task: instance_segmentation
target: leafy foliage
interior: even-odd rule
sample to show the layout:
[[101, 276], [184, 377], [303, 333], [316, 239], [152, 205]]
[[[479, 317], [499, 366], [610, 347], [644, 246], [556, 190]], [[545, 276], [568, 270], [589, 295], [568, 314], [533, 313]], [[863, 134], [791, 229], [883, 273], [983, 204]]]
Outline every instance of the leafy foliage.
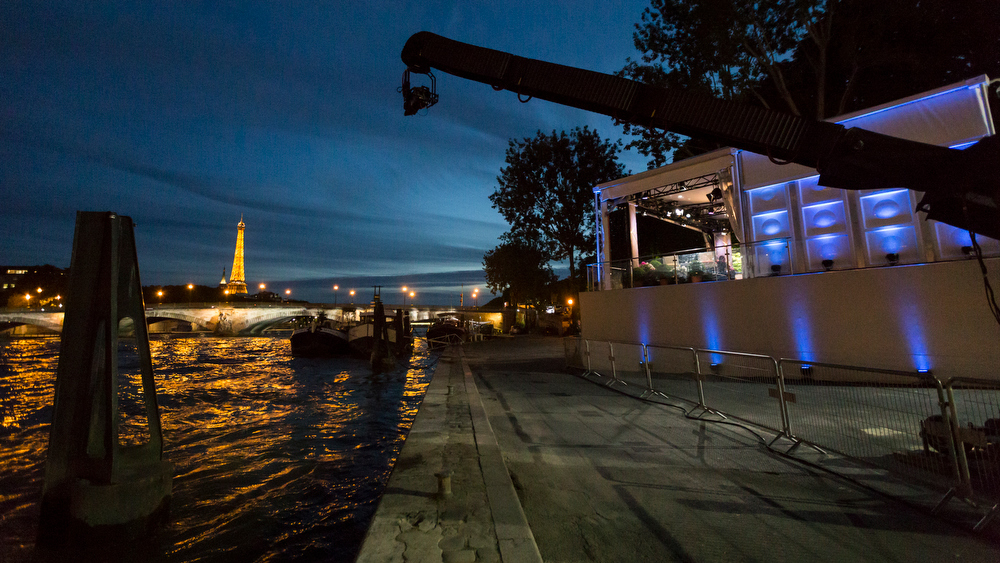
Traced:
[[[651, 0], [651, 6], [645, 10], [633, 36], [636, 48], [642, 53], [640, 61], [630, 60], [619, 74], [628, 78], [665, 87], [682, 89], [726, 100], [749, 101], [754, 97], [754, 87], [767, 77], [774, 80], [780, 95], [785, 93], [783, 76], [779, 61], [787, 57], [817, 19], [823, 0]], [[650, 168], [664, 165], [672, 151], [683, 146], [683, 138], [671, 133], [624, 124], [624, 133], [640, 135], [628, 145], [651, 157]], [[786, 97], [790, 112], [799, 114], [792, 97]]]
[[544, 252], [522, 241], [512, 241], [503, 243], [484, 255], [483, 263], [488, 287], [492, 293], [509, 293], [510, 301], [514, 303], [529, 303], [536, 304], [541, 301], [549, 284], [555, 281], [556, 277], [547, 263], [547, 258]]
[[[651, 0], [633, 36], [636, 48], [642, 53], [639, 61], [630, 60], [619, 74], [642, 82], [703, 93], [718, 98], [757, 104], [776, 110], [819, 119], [870, 107], [981, 74], [1000, 74], [1000, 36], [992, 30], [1000, 29], [1000, 11], [997, 0], [884, 0], [876, 3], [869, 0]], [[625, 133], [639, 136], [628, 144], [650, 158], [649, 166], [663, 166], [671, 158], [683, 157], [717, 148], [710, 143], [631, 125], [624, 124]]]
[[[789, 89], [797, 98], [799, 106], [812, 109], [813, 116], [820, 119], [874, 106], [983, 74], [995, 76], [1000, 72], [1000, 34], [985, 31], [1000, 29], [1000, 4], [995, 0], [968, 0], [958, 3], [947, 0], [887, 0], [877, 3], [860, 0], [838, 0], [829, 2], [816, 24], [794, 50], [791, 57], [781, 64]], [[764, 82], [759, 89], [765, 99], [775, 99], [775, 92], [771, 84]]]
[[628, 174], [616, 158], [621, 145], [602, 139], [596, 131], [577, 127], [568, 134], [564, 131], [547, 135], [539, 131], [535, 137], [517, 141], [511, 140], [506, 155], [506, 165], [497, 179], [499, 187], [490, 197], [492, 204], [510, 225], [510, 231], [501, 237], [503, 242], [540, 251], [546, 262], [568, 260], [572, 279], [577, 276], [578, 259], [594, 246], [593, 186]]

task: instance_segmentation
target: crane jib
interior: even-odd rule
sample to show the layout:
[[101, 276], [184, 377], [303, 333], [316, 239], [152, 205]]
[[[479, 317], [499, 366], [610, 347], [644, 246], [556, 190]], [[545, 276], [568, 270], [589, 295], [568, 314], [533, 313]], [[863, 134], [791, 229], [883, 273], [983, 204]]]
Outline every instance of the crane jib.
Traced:
[[[400, 55], [409, 72], [428, 74], [434, 69], [517, 93], [520, 98], [533, 97], [610, 116], [619, 121], [662, 129], [765, 155], [776, 161], [793, 162], [819, 170], [821, 185], [855, 190], [903, 187], [926, 194], [919, 207], [928, 217], [993, 238], [1000, 238], [1000, 144], [994, 135], [963, 151], [898, 138], [828, 122], [811, 120], [759, 107], [633, 81], [625, 78], [518, 56], [445, 38], [425, 31], [411, 35]], [[431, 90], [409, 87], [408, 72], [404, 79], [405, 113], [410, 115], [437, 102], [437, 94]]]

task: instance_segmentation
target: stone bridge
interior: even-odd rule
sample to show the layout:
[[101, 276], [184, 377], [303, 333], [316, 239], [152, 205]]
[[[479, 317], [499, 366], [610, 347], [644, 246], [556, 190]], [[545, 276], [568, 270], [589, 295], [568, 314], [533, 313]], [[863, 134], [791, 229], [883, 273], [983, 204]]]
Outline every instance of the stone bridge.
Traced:
[[[169, 319], [192, 323], [196, 327], [224, 336], [241, 335], [258, 335], [270, 327], [303, 315], [316, 315], [323, 310], [330, 318], [353, 317], [373, 309], [369, 306], [357, 306], [314, 304], [269, 303], [199, 303], [195, 304], [168, 304], [147, 306], [145, 312], [147, 324]], [[22, 309], [0, 309], [0, 330], [23, 324], [38, 326], [52, 331], [61, 332], [63, 320], [63, 312]], [[409, 306], [408, 310], [412, 321], [417, 322], [434, 319], [441, 313], [451, 312], [469, 318], [489, 315], [490, 312], [469, 309], [458, 311], [453, 307], [421, 307]]]

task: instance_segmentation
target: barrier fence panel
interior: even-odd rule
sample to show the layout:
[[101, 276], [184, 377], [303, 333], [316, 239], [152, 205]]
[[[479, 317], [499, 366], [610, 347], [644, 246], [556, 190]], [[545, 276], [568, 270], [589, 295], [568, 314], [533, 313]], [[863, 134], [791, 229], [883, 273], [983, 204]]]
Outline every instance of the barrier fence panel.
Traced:
[[697, 349], [697, 358], [704, 391], [705, 407], [779, 433], [784, 433], [786, 429], [782, 403], [779, 399], [781, 388], [776, 361], [769, 356], [712, 350]]
[[792, 434], [797, 438], [834, 453], [942, 488], [955, 486], [958, 475], [947, 423], [943, 421], [939, 398], [940, 383], [930, 375], [782, 359], [779, 364], [786, 392], [786, 406]]
[[613, 342], [615, 368], [614, 372], [618, 380], [637, 389], [646, 389], [646, 377], [644, 365], [645, 357], [644, 346], [640, 344], [619, 342]]
[[585, 354], [584, 339], [577, 337], [566, 337], [563, 339], [564, 347], [564, 354], [567, 368], [582, 369], [587, 369]]
[[945, 385], [930, 374], [820, 363], [727, 351], [588, 340], [572, 337], [563, 339], [567, 366], [586, 370], [584, 376], [599, 375], [607, 385], [621, 383], [643, 392], [640, 399], [652, 393], [679, 400], [778, 433], [772, 445], [783, 437], [794, 441], [787, 453], [806, 451], [798, 448], [801, 443], [814, 446], [821, 455], [821, 462], [837, 473], [837, 455], [876, 469], [876, 479], [883, 479], [882, 470], [948, 492], [938, 503], [935, 512], [957, 494], [982, 511], [977, 531], [1000, 513], [1000, 382], [967, 378], [953, 378]]
[[695, 405], [699, 403], [696, 355], [693, 348], [672, 347], [648, 345], [646, 349], [647, 355], [647, 364], [652, 389], [661, 394], [686, 401]]
[[[955, 424], [954, 433], [956, 444], [962, 444], [957, 450], [963, 482], [967, 484], [971, 495], [977, 498], [986, 499], [993, 504], [1000, 502], [1000, 382], [967, 378], [952, 378], [947, 385], [948, 398]], [[995, 505], [988, 517], [992, 517], [998, 509]]]
[[614, 351], [613, 344], [607, 341], [585, 340], [585, 345], [589, 350], [589, 365], [587, 369], [593, 373], [608, 378], [612, 378], [614, 374]]

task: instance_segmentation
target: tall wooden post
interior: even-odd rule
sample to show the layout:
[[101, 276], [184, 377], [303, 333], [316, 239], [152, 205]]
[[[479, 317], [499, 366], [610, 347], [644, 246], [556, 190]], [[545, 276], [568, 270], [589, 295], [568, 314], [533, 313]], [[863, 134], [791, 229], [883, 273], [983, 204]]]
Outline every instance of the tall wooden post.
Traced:
[[[163, 442], [156, 398], [132, 223], [130, 218], [107, 212], [78, 212], [56, 383], [53, 417], [50, 433], [39, 530], [39, 543], [53, 545], [86, 541], [96, 536], [140, 536], [166, 517], [171, 493], [173, 466], [162, 458]], [[145, 444], [122, 445], [119, 434], [119, 332], [134, 330], [145, 415]]]

